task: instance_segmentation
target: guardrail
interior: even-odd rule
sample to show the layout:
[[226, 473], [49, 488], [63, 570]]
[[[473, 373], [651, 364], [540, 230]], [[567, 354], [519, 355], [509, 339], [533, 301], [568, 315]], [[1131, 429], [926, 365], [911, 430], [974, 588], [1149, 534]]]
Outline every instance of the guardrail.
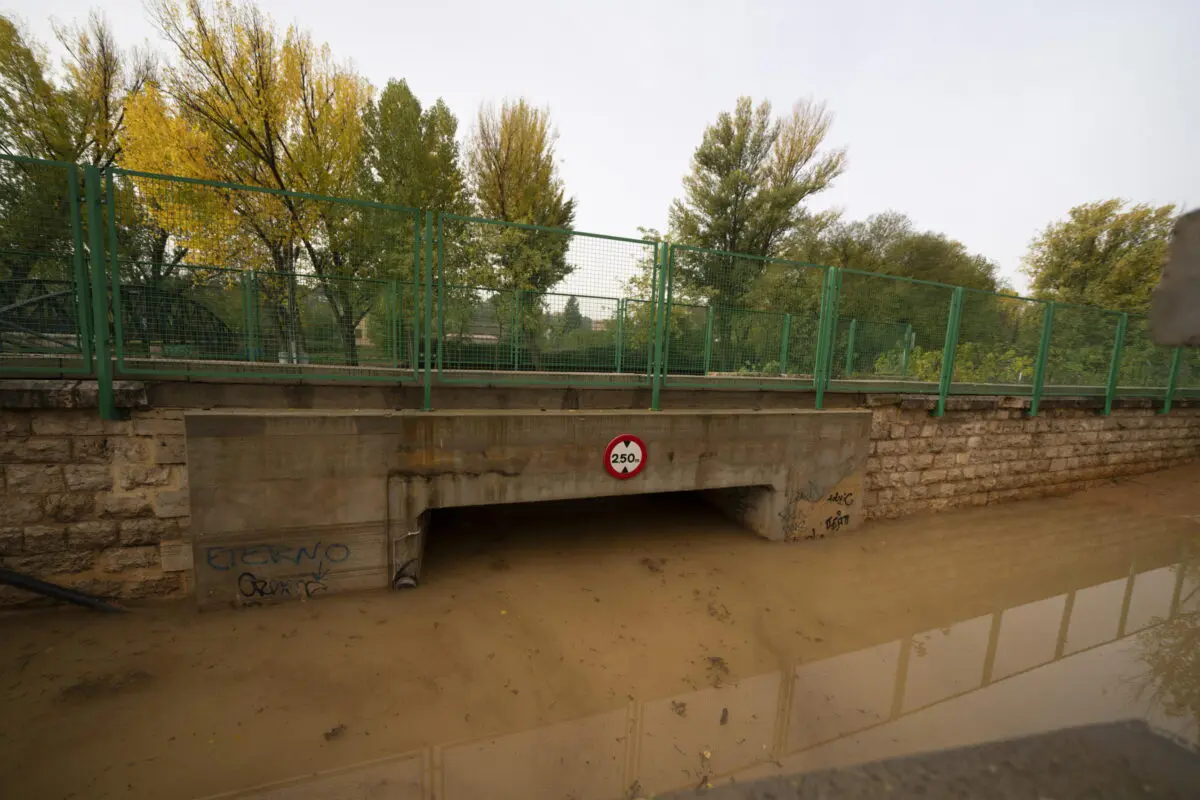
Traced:
[[1120, 395], [1158, 398], [1165, 414], [1178, 396], [1200, 394], [1200, 370], [1195, 351], [1154, 346], [1141, 315], [1032, 299], [888, 275], [636, 239], [445, 214], [380, 203], [0, 155], [0, 374], [96, 377], [103, 414], [112, 417], [114, 377], [382, 381], [421, 385], [429, 409], [434, 384], [620, 386], [648, 387], [657, 410], [663, 386], [813, 391], [819, 409], [829, 391], [897, 391], [936, 394], [938, 416], [952, 394], [998, 394], [1030, 397], [1032, 415], [1045, 395], [1102, 396], [1106, 414]]

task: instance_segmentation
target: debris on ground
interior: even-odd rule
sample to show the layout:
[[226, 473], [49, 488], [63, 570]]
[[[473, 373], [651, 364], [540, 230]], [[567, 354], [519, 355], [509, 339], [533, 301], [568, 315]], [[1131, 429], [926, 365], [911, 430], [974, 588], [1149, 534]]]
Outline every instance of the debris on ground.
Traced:
[[343, 735], [347, 729], [346, 724], [338, 724], [338, 725], [325, 732], [323, 735], [326, 741], [330, 741]]
[[676, 701], [671, 701], [670, 706], [671, 710], [679, 717], [685, 717], [687, 713], [687, 703]]

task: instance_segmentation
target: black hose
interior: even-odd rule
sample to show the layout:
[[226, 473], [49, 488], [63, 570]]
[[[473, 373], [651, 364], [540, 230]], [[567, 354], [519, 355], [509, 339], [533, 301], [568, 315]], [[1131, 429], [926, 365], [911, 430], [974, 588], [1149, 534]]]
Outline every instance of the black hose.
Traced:
[[126, 610], [113, 605], [98, 597], [6, 569], [0, 567], [0, 584], [5, 584], [52, 598], [83, 606], [96, 611], [111, 613], [121, 613]]

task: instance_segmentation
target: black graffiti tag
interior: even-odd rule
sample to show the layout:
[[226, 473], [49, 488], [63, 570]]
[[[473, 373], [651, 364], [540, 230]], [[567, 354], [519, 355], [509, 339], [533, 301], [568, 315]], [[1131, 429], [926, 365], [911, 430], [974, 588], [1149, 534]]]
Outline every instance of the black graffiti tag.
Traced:
[[323, 581], [324, 574], [292, 578], [260, 577], [251, 572], [242, 572], [238, 579], [238, 589], [241, 596], [248, 599], [289, 598], [297, 598], [308, 599], [328, 588]]
[[849, 515], [839, 510], [836, 514], [826, 518], [824, 524], [827, 531], [836, 531], [845, 525], [849, 523], [850, 519]]

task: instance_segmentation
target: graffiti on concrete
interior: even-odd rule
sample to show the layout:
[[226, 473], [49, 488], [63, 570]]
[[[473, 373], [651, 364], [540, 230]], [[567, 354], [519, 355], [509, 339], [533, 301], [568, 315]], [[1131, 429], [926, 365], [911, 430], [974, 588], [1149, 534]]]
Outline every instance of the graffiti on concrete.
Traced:
[[243, 567], [260, 567], [272, 565], [283, 565], [300, 566], [306, 563], [342, 563], [352, 555], [348, 545], [336, 542], [327, 544], [318, 541], [310, 546], [295, 546], [279, 544], [271, 544], [234, 547], [222, 546], [211, 546], [206, 549], [205, 563], [212, 570], [229, 571]]
[[854, 504], [854, 492], [834, 492], [826, 497], [827, 501], [840, 505], [851, 506]]
[[836, 531], [845, 525], [849, 523], [850, 519], [849, 515], [839, 510], [833, 515], [826, 518], [824, 522], [824, 526], [827, 531]]
[[238, 591], [242, 598], [249, 600], [279, 598], [295, 598], [308, 599], [327, 588], [324, 582], [325, 569], [323, 563], [317, 572], [307, 576], [293, 577], [260, 577], [249, 571], [241, 573], [238, 580]]

